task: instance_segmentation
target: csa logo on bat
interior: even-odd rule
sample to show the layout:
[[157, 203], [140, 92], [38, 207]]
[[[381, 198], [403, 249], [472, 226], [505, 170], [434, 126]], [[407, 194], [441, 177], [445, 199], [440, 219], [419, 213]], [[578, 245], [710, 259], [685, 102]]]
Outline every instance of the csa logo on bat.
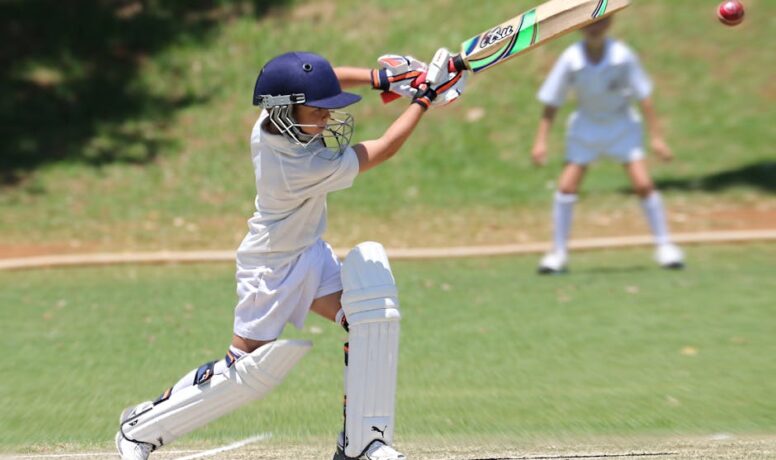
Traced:
[[510, 26], [504, 27], [498, 26], [485, 34], [479, 46], [481, 48], [486, 48], [494, 43], [509, 37], [514, 34], [515, 30], [513, 26], [509, 25]]

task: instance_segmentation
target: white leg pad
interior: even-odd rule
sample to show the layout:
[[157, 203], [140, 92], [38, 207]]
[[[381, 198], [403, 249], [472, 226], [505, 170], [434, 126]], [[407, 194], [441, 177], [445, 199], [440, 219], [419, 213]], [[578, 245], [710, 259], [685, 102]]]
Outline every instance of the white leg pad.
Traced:
[[367, 242], [358, 245], [347, 256], [343, 264], [341, 274], [343, 287], [342, 304], [349, 326], [349, 339], [348, 362], [345, 378], [346, 405], [345, 410], [345, 454], [349, 457], [358, 458], [373, 440], [380, 440], [391, 446], [393, 437], [400, 316], [397, 289], [385, 251], [379, 243]]
[[123, 422], [120, 429], [124, 437], [132, 441], [148, 443], [160, 447], [254, 400], [260, 399], [282, 382], [290, 371], [312, 346], [312, 342], [295, 340], [280, 340], [265, 345], [239, 359], [224, 373], [215, 375], [209, 380], [199, 385], [177, 391], [168, 399]]

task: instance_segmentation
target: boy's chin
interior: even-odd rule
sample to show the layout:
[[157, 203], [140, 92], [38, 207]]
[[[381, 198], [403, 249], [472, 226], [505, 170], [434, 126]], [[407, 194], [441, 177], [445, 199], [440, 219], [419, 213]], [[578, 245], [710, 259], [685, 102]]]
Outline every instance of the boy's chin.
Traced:
[[605, 41], [606, 37], [605, 35], [601, 35], [601, 36], [590, 37], [586, 37], [585, 41], [588, 45], [597, 47], [603, 45]]

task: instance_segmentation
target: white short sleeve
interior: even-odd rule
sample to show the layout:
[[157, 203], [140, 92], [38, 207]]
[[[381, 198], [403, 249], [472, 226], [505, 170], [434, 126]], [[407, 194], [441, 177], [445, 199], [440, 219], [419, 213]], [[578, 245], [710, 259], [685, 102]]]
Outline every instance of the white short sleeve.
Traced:
[[305, 188], [302, 194], [310, 196], [313, 195], [318, 195], [345, 189], [350, 188], [359, 172], [359, 162], [356, 154], [352, 147], [348, 146], [340, 156], [332, 160], [326, 159], [329, 153], [325, 155], [314, 155], [313, 157], [318, 164], [319, 168], [313, 168], [317, 169], [319, 174], [315, 183]]
[[315, 193], [327, 193], [352, 187], [359, 170], [358, 157], [352, 147], [348, 146], [336, 160], [322, 160], [336, 162], [336, 166], [332, 170], [331, 174], [319, 183], [320, 189]]
[[651, 95], [653, 87], [651, 80], [644, 70], [636, 54], [631, 52], [627, 63], [628, 83], [631, 88], [633, 95], [637, 100], [641, 100], [645, 99]]
[[571, 69], [568, 51], [560, 56], [541, 88], [537, 96], [539, 101], [546, 105], [554, 107], [561, 107], [565, 101], [570, 85], [570, 75]]

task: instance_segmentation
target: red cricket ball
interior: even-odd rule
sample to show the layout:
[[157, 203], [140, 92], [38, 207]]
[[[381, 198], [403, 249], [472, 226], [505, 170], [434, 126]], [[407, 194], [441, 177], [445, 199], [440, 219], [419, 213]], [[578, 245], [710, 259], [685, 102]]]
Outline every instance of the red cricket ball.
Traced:
[[720, 4], [717, 11], [717, 18], [724, 24], [730, 26], [734, 26], [739, 24], [743, 21], [745, 13], [743, 4], [737, 0], [727, 0]]

